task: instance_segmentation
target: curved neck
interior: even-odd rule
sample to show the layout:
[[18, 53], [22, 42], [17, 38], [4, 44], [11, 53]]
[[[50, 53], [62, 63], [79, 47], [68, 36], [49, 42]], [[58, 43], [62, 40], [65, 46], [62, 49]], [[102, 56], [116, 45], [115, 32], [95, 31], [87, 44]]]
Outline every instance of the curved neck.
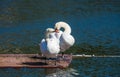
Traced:
[[60, 25], [61, 28], [64, 28], [64, 33], [71, 34], [71, 27], [67, 24], [63, 25]]

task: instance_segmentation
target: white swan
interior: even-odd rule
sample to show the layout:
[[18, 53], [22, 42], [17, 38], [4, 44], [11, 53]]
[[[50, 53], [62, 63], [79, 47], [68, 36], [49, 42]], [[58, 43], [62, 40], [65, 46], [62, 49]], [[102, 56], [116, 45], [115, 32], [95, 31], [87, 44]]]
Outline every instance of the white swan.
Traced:
[[[74, 42], [75, 44], [75, 39], [74, 38], [71, 34], [71, 28], [67, 23], [63, 22], [58, 22], [56, 23], [54, 28], [55, 28], [56, 35], [59, 40], [60, 38], [60, 51], [63, 52], [68, 49], [72, 46], [73, 46]], [[59, 29], [63, 28], [64, 30], [64, 32], [63, 32]]]
[[44, 40], [43, 38], [40, 44], [40, 49], [42, 54], [47, 58], [56, 58], [58, 54], [60, 51], [59, 41], [56, 37], [55, 34], [54, 30], [55, 32], [55, 30], [51, 28], [47, 28], [46, 30], [46, 34]]

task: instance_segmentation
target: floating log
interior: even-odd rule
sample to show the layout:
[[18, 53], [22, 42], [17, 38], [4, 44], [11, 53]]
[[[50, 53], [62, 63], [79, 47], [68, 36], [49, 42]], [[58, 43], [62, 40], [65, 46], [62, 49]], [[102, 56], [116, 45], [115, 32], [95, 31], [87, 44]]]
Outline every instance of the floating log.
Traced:
[[60, 53], [58, 56], [58, 60], [56, 62], [56, 66], [55, 64], [55, 60], [45, 60], [45, 58], [38, 54], [0, 54], [0, 68], [20, 68], [24, 67], [31, 68], [64, 68], [68, 67], [72, 60], [72, 55], [69, 55], [65, 54], [64, 56], [64, 60], [62, 57]]

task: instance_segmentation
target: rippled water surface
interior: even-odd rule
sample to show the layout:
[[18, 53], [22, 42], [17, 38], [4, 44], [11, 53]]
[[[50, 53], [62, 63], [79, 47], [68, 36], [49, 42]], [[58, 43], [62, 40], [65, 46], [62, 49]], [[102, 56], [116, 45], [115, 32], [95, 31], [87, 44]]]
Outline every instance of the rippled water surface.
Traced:
[[[46, 28], [50, 27], [54, 27], [54, 24], [59, 21], [65, 21], [71, 26], [72, 30], [72, 34], [75, 38], [76, 42], [73, 47], [66, 51], [66, 53], [81, 54], [85, 54], [106, 55], [120, 55], [120, 5], [120, 1], [118, 0], [0, 0], [0, 53], [32, 53], [40, 53], [39, 45], [38, 45], [44, 36], [44, 32]], [[120, 77], [119, 73], [120, 59], [118, 58], [97, 58], [93, 57], [95, 58], [78, 58], [73, 60], [71, 65], [69, 68], [65, 69], [31, 69], [26, 68], [16, 69], [9, 68], [5, 69], [0, 69], [0, 77], [40, 77], [44, 76], [53, 77], [59, 76], [57, 77], [75, 77], [73, 76], [80, 77]]]
[[90, 53], [85, 51], [89, 51], [96, 54], [108, 54], [112, 55], [112, 54], [116, 55], [120, 54], [119, 49], [120, 51], [120, 45], [119, 47], [120, 39], [120, 35], [119, 37], [120, 31], [120, 22], [119, 24], [120, 16], [120, 1], [118, 0], [102, 1], [104, 0], [91, 0], [93, 1], [87, 0], [59, 0], [47, 0], [49, 1], [41, 0], [1, 0], [0, 3], [0, 10], [1, 8], [0, 15], [0, 53], [40, 53], [39, 51], [39, 47], [38, 45], [44, 36], [44, 32], [46, 28], [50, 27], [54, 27], [55, 23], [59, 21], [64, 21], [68, 23], [71, 26], [72, 30], [72, 34], [75, 38], [76, 42], [74, 46], [75, 47], [72, 47], [70, 51], [74, 51], [74, 53], [83, 53], [92, 54]]

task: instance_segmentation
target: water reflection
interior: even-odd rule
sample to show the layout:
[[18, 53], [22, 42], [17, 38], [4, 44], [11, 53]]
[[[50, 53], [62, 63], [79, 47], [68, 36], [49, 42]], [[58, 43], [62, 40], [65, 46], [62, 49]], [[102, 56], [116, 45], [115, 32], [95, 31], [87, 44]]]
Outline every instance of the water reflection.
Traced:
[[72, 68], [64, 69], [60, 69], [56, 68], [52, 69], [43, 69], [39, 68], [33, 69], [24, 68], [16, 69], [9, 68], [5, 69], [0, 69], [0, 76], [3, 77], [1, 76], [6, 77], [70, 77], [79, 76], [79, 72], [76, 70]]
[[[46, 72], [45, 70], [46, 76], [47, 77], [71, 77], [78, 76], [79, 75], [78, 71], [72, 68], [67, 68], [69, 69], [45, 69], [47, 70], [47, 74]], [[52, 72], [51, 73], [51, 71], [52, 71]]]

